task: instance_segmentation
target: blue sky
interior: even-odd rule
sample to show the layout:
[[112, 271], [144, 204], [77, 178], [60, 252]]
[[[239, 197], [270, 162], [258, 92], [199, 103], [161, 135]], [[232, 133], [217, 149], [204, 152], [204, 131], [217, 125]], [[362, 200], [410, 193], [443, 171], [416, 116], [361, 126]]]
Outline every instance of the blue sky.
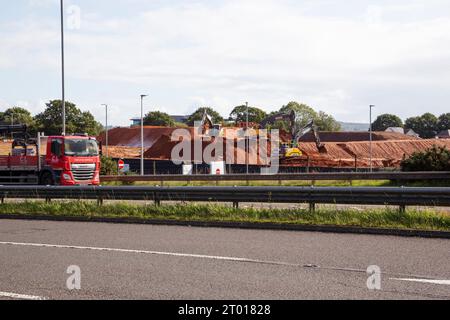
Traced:
[[[270, 111], [277, 109], [291, 100], [303, 102], [332, 114], [341, 121], [367, 122], [368, 104], [377, 104], [377, 113], [393, 112], [404, 118], [430, 111], [436, 114], [450, 112], [450, 0], [401, 0], [379, 1], [353, 0], [230, 0], [226, 1], [174, 0], [66, 0], [66, 97], [84, 110], [89, 110], [102, 121], [104, 112], [100, 104], [109, 103], [113, 125], [127, 125], [130, 118], [139, 114], [139, 94], [149, 93], [145, 106], [146, 111], [158, 109], [173, 114], [186, 114], [201, 106], [213, 106], [226, 115], [236, 106], [246, 101]], [[2, 0], [0, 15], [0, 109], [22, 104], [36, 114], [43, 110], [46, 101], [60, 96], [59, 0]]]

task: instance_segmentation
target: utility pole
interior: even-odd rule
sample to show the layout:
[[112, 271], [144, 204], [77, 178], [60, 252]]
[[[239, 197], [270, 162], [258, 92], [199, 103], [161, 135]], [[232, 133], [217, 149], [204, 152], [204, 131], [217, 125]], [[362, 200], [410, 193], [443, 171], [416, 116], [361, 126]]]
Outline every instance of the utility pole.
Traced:
[[60, 0], [61, 20], [61, 51], [62, 73], [62, 135], [65, 136], [66, 134], [66, 118], [65, 97], [65, 65], [64, 44], [64, 1]]
[[[14, 114], [15, 113], [11, 112], [11, 126], [15, 125], [14, 124]], [[14, 134], [15, 133], [11, 132], [11, 139], [14, 140]]]
[[249, 141], [249, 119], [249, 104], [250, 103], [246, 102], [246, 173], [248, 176], [249, 172], [249, 154], [250, 150]]
[[105, 125], [106, 133], [106, 157], [109, 157], [109, 153], [108, 146], [109, 146], [108, 141], [108, 105], [106, 104], [102, 104], [102, 106], [105, 106], [106, 110], [106, 127]]
[[144, 119], [143, 102], [144, 98], [148, 96], [146, 95], [142, 95], [140, 96], [141, 98], [141, 176], [143, 176], [145, 175], [144, 166]]
[[370, 171], [372, 174], [373, 170], [373, 134], [372, 117], [372, 109], [375, 108], [375, 105], [370, 105], [370, 142]]

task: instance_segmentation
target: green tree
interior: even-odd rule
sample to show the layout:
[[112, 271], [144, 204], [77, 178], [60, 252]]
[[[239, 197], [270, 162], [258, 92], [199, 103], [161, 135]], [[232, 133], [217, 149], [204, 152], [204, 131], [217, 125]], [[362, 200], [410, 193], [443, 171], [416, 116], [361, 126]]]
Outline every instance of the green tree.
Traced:
[[33, 117], [31, 113], [27, 110], [23, 108], [19, 107], [14, 107], [8, 109], [0, 114], [0, 122], [7, 124], [24, 124], [28, 126], [28, 130], [30, 134], [36, 133], [36, 125]]
[[407, 119], [405, 123], [405, 128], [413, 130], [420, 135], [420, 137], [428, 139], [433, 138], [437, 135], [437, 127], [438, 119], [433, 114], [429, 113], [425, 113], [425, 114], [419, 117], [415, 117]]
[[214, 110], [213, 108], [209, 107], [201, 107], [191, 114], [186, 122], [189, 126], [194, 126], [195, 122], [197, 121], [201, 121], [205, 112], [206, 111], [209, 116], [212, 117], [212, 121], [215, 123], [219, 123], [223, 121], [224, 120], [220, 113]]
[[321, 110], [318, 114], [317, 118], [315, 119], [315, 123], [317, 126], [319, 131], [328, 131], [335, 132], [343, 130], [340, 124], [340, 123], [335, 120], [331, 115], [329, 115], [322, 111]]
[[[77, 105], [70, 102], [66, 102], [66, 134], [82, 133], [86, 133], [93, 136], [97, 136], [102, 129], [102, 125], [98, 123], [90, 112], [83, 112], [75, 106]], [[35, 117], [36, 124], [39, 131], [43, 132], [47, 135], [59, 135], [62, 131], [62, 104], [61, 100], [54, 100], [46, 103], [46, 110]]]
[[441, 131], [448, 130], [450, 129], [450, 113], [445, 113], [447, 114], [442, 114], [438, 119], [437, 127], [437, 131]]
[[100, 173], [102, 176], [107, 175], [117, 175], [118, 173], [118, 163], [111, 158], [110, 157], [102, 156], [101, 159], [101, 171]]
[[175, 121], [171, 118], [169, 114], [163, 112], [157, 111], [153, 111], [155, 112], [150, 112], [145, 116], [144, 121], [144, 125], [149, 126], [157, 126], [170, 127], [174, 127], [175, 125]]
[[402, 161], [401, 166], [403, 171], [450, 171], [450, 151], [445, 147], [432, 146], [432, 148], [427, 150], [423, 152], [419, 152], [415, 153], [409, 158]]
[[385, 114], [378, 116], [378, 118], [372, 123], [372, 129], [375, 131], [384, 131], [389, 128], [394, 127], [399, 127], [403, 128], [404, 126], [403, 122], [398, 116], [391, 114]]
[[[232, 112], [230, 114], [230, 118], [237, 123], [246, 122], [247, 120], [247, 107], [246, 105], [242, 105], [234, 108]], [[248, 114], [249, 122], [258, 123], [262, 122], [267, 116], [266, 112], [259, 108], [255, 107], [248, 107]]]
[[297, 115], [297, 126], [300, 128], [305, 126], [310, 122], [313, 120], [317, 119], [318, 115], [316, 111], [311, 107], [305, 104], [301, 104], [297, 102], [289, 102], [287, 105], [283, 106], [280, 110], [280, 112], [288, 114], [293, 111], [295, 111]]
[[[301, 104], [297, 102], [290, 102], [284, 106], [280, 109], [279, 113], [290, 114], [293, 110], [296, 114], [296, 125], [299, 129], [304, 127], [312, 121], [314, 121], [320, 131], [339, 131], [342, 129], [340, 124], [330, 115], [322, 111], [317, 112], [311, 107], [305, 104]], [[286, 121], [277, 121], [277, 123], [274, 123], [272, 127], [289, 131], [293, 130], [289, 127], [289, 123]]]

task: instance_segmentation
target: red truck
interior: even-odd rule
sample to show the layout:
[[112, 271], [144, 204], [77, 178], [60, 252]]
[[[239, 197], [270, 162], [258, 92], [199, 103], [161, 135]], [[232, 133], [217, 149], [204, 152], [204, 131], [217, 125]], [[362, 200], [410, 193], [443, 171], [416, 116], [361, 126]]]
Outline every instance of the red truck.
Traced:
[[11, 148], [11, 152], [7, 155], [0, 156], [0, 184], [30, 184], [71, 186], [78, 185], [100, 185], [100, 154], [101, 147], [96, 139], [83, 134], [70, 136], [53, 136], [45, 137], [39, 134], [37, 139], [30, 139], [28, 135], [26, 126], [22, 125], [12, 125], [10, 126], [0, 126], [0, 134], [4, 136], [8, 134], [22, 134], [21, 138], [16, 138], [12, 141]]

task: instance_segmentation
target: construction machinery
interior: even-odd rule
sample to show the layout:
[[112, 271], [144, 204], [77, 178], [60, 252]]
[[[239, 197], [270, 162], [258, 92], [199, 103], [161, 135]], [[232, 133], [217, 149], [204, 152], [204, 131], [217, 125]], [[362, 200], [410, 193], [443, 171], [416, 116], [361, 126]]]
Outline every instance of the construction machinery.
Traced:
[[320, 137], [317, 126], [313, 120], [302, 128], [298, 128], [297, 118], [297, 113], [293, 111], [289, 113], [281, 113], [270, 116], [261, 123], [261, 127], [266, 128], [271, 124], [273, 124], [279, 121], [286, 121], [288, 125], [291, 130], [292, 140], [288, 142], [281, 143], [280, 149], [280, 153], [281, 157], [286, 158], [291, 158], [300, 157], [304, 155], [301, 149], [300, 140], [304, 135], [311, 131], [313, 132], [315, 141], [317, 148], [320, 153], [326, 153], [327, 151], [325, 145], [321, 142]]
[[286, 150], [284, 154], [285, 158], [300, 157], [304, 155], [301, 149], [300, 139], [309, 132], [312, 130], [317, 148], [320, 153], [326, 153], [327, 151], [325, 145], [321, 142], [319, 133], [317, 127], [313, 121], [312, 121], [306, 125], [306, 126], [299, 130], [293, 135], [293, 139], [290, 146]]
[[77, 134], [70, 136], [53, 136], [45, 137], [39, 133], [37, 139], [31, 138], [26, 125], [0, 125], [0, 136], [12, 135], [11, 152], [7, 155], [0, 155], [0, 184], [31, 184], [71, 186], [76, 185], [100, 185], [100, 151], [99, 145], [96, 139], [82, 134]]

